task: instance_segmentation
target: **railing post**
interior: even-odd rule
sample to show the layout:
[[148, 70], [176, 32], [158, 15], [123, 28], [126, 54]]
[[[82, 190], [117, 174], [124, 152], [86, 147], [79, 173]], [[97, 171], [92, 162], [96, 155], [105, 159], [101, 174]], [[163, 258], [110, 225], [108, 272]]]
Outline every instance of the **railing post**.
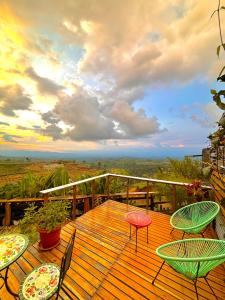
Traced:
[[5, 225], [8, 226], [10, 225], [11, 221], [11, 203], [5, 203]]
[[49, 200], [49, 196], [47, 192], [46, 195], [45, 193], [43, 197], [44, 201], [48, 201]]
[[84, 213], [88, 212], [89, 210], [89, 197], [85, 197], [87, 198], [84, 198]]
[[150, 190], [149, 181], [147, 181], [146, 197], [146, 209], [149, 209], [149, 192]]
[[94, 179], [91, 184], [92, 188], [92, 196], [91, 200], [92, 198], [92, 203], [91, 208], [94, 208], [96, 203], [95, 204], [96, 196], [96, 182]]
[[174, 185], [172, 185], [172, 192], [173, 196], [172, 201], [172, 211], [173, 213], [176, 209], [176, 204], [177, 206], [176, 200], [177, 202], [176, 186]]
[[110, 194], [110, 176], [107, 176], [106, 181], [106, 185], [107, 199], [108, 201]]
[[128, 205], [129, 203], [129, 187], [130, 181], [128, 177], [127, 182], [127, 192], [126, 199]]
[[76, 217], [76, 199], [77, 189], [76, 185], [74, 186], [73, 187], [73, 193], [72, 208], [72, 219], [74, 220]]

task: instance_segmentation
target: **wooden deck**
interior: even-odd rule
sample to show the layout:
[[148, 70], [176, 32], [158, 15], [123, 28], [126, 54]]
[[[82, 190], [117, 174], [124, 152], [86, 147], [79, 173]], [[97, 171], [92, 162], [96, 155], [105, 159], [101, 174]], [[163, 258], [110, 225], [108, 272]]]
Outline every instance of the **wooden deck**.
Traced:
[[[129, 241], [129, 226], [125, 220], [126, 213], [135, 210], [144, 211], [146, 210], [109, 200], [108, 201], [85, 214], [77, 219], [76, 222], [71, 222], [64, 227], [61, 237], [61, 244], [56, 248], [50, 251], [42, 252], [38, 251], [37, 243], [30, 247], [19, 260], [10, 267], [10, 282], [12, 287], [17, 290], [20, 282], [26, 273], [30, 271], [39, 264], [44, 261], [48, 261], [59, 263], [71, 234], [76, 223], [77, 232], [71, 267], [68, 272], [64, 281], [65, 292], [61, 290], [60, 295], [61, 299], [136, 299], [163, 299], [167, 300], [174, 299], [196, 299], [193, 283], [177, 273], [165, 264], [153, 287], [152, 281], [161, 264], [161, 260], [155, 253], [155, 248], [164, 243], [181, 238], [181, 233], [176, 231], [170, 236], [169, 216], [157, 212], [147, 211], [152, 219], [152, 223], [149, 228], [149, 245], [146, 241], [146, 228], [138, 230], [138, 250], [135, 254], [135, 236]], [[219, 266], [208, 275], [209, 282], [219, 299], [225, 299], [225, 272], [223, 267]], [[203, 278], [198, 283], [199, 299], [215, 299]], [[0, 290], [0, 297], [2, 300], [13, 299], [4, 288]], [[206, 233], [210, 236], [210, 230]]]

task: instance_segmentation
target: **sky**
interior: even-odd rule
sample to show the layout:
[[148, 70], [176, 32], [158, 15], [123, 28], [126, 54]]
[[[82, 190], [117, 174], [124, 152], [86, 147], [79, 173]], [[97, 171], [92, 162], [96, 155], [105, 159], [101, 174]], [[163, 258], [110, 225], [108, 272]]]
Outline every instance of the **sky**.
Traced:
[[[224, 62], [223, 54], [218, 58], [215, 50], [220, 43], [216, 14], [210, 19], [211, 14], [217, 7], [217, 1], [207, 0], [70, 0], [6, 0], [0, 0], [0, 154], [29, 152], [98, 153], [104, 156], [110, 155], [147, 156], [155, 155], [200, 154], [201, 149], [209, 145], [207, 136], [215, 130], [218, 120], [222, 113], [214, 103], [210, 94], [210, 89], [220, 89], [222, 84], [215, 81]], [[225, 33], [225, 23], [222, 16], [222, 28]], [[225, 1], [221, 1], [221, 5], [225, 5]], [[225, 15], [225, 11], [221, 11], [221, 15]]]

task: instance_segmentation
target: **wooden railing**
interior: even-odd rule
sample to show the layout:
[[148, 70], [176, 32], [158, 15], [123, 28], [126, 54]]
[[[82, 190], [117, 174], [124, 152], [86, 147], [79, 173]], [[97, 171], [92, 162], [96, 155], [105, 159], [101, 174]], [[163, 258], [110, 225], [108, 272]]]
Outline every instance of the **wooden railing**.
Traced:
[[[146, 182], [146, 191], [142, 193], [146, 200], [146, 208], [150, 207], [152, 210], [154, 207], [153, 198], [156, 193], [155, 191], [152, 191], [152, 187], [153, 183], [170, 185], [172, 198], [171, 205], [171, 212], [175, 211], [177, 207], [177, 192], [176, 188], [179, 186], [181, 187], [185, 187], [189, 185], [189, 183], [185, 183], [148, 178], [139, 177], [124, 175], [109, 173], [85, 179], [67, 184], [53, 188], [40, 191], [41, 194], [43, 194], [43, 198], [21, 199], [0, 200], [0, 203], [5, 203], [5, 225], [9, 225], [11, 217], [11, 203], [31, 202], [46, 201], [50, 199], [55, 200], [59, 199], [59, 197], [51, 197], [51, 193], [67, 189], [72, 189], [72, 196], [60, 196], [60, 199], [64, 198], [65, 199], [72, 201], [72, 212], [71, 214], [73, 219], [76, 218], [76, 213], [77, 201], [82, 199], [84, 202], [84, 212], [86, 212], [90, 209], [89, 204], [91, 201], [91, 208], [95, 207], [95, 203], [97, 198], [101, 197], [105, 197], [107, 199], [113, 198], [114, 196], [118, 195], [125, 198], [128, 204], [129, 199], [138, 194], [138, 192], [130, 192], [130, 186], [131, 180]], [[120, 178], [126, 180], [126, 192], [124, 193], [110, 194], [110, 178]], [[88, 182], [91, 183], [91, 195], [78, 195], [77, 186]], [[96, 193], [96, 181], [102, 178], [106, 178], [106, 185], [105, 189], [106, 193], [100, 195]], [[207, 189], [212, 189], [211, 186], [207, 186], [203, 185], [202, 188]]]
[[[175, 211], [176, 207], [176, 186], [180, 186], [185, 187], [189, 185], [191, 183], [186, 183], [170, 181], [148, 178], [139, 177], [124, 175], [109, 173], [105, 174], [78, 181], [72, 183], [41, 191], [41, 192], [44, 196], [44, 200], [48, 199], [49, 192], [50, 193], [64, 189], [71, 188], [72, 186], [74, 194], [73, 202], [75, 203], [76, 201], [76, 186], [87, 182], [92, 182], [92, 199], [94, 202], [95, 194], [95, 183], [96, 179], [100, 179], [101, 178], [106, 177], [106, 185], [107, 195], [109, 199], [110, 197], [110, 177], [114, 177], [126, 179], [127, 181], [127, 201], [129, 198], [129, 192], [130, 182], [131, 178], [133, 180], [142, 181], [146, 182], [147, 190], [146, 189], [147, 195], [147, 199], [151, 190], [150, 183], [159, 183], [164, 184], [171, 185], [173, 198], [172, 199], [172, 211]], [[212, 187], [203, 185], [202, 188], [207, 189], [212, 189], [210, 188]]]

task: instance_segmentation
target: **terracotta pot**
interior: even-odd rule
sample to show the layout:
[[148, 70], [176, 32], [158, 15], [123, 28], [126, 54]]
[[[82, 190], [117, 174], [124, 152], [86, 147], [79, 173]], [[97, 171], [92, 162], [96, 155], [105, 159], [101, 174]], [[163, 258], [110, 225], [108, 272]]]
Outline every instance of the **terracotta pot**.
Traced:
[[39, 247], [44, 250], [50, 249], [58, 245], [60, 241], [60, 237], [61, 227], [58, 227], [53, 230], [49, 232], [47, 230], [39, 228], [37, 229], [40, 235], [40, 240]]

